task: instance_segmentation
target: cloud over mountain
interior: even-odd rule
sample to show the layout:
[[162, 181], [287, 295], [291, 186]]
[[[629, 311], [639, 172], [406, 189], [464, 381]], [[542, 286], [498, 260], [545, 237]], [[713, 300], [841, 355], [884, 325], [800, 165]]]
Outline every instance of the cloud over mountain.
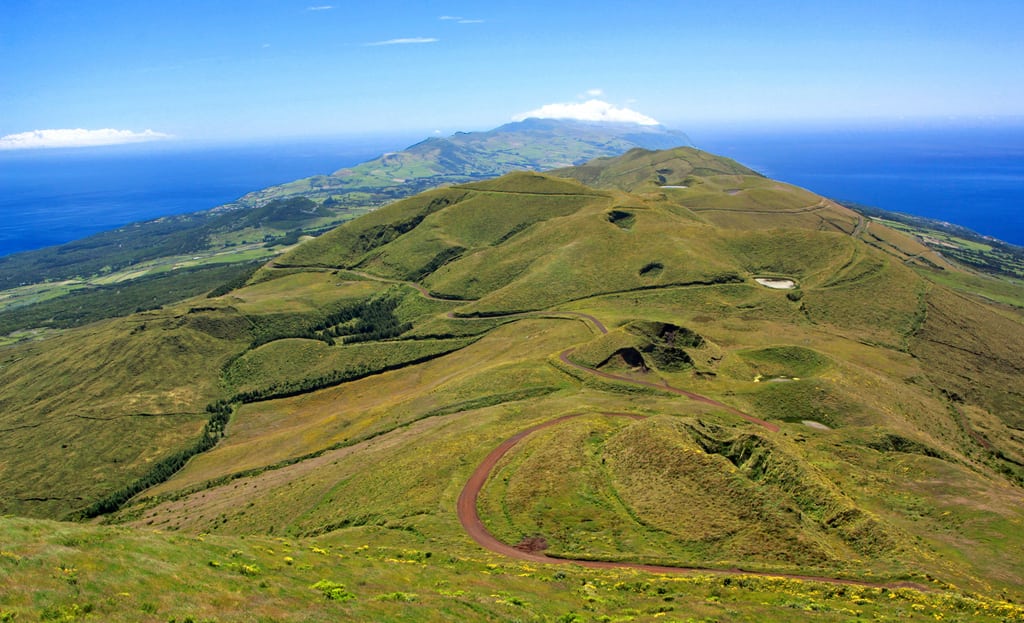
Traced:
[[658, 121], [648, 116], [628, 108], [617, 107], [607, 102], [596, 99], [590, 99], [583, 102], [557, 103], [547, 104], [537, 109], [515, 115], [512, 121], [521, 121], [528, 118], [573, 119], [583, 121], [634, 123], [642, 125], [659, 125]]
[[148, 129], [142, 132], [107, 128], [93, 130], [79, 129], [44, 129], [12, 134], [0, 137], [0, 150], [47, 148], [85, 147], [145, 142], [170, 138], [170, 135]]

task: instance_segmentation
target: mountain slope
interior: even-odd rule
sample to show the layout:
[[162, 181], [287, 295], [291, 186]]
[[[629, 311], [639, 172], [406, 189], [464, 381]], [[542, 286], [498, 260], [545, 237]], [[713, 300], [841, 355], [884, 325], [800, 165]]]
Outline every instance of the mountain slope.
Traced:
[[327, 176], [315, 176], [248, 194], [237, 202], [238, 206], [260, 205], [268, 199], [299, 195], [325, 201], [348, 203], [341, 193], [353, 193], [360, 202], [393, 199], [445, 184], [462, 183], [499, 176], [517, 170], [540, 171], [583, 163], [600, 156], [617, 156], [633, 148], [662, 149], [691, 144], [685, 134], [664, 128], [622, 123], [593, 123], [570, 120], [529, 119], [482, 132], [459, 132], [447, 138], [429, 138], [400, 152], [390, 153], [352, 168], [342, 169]]
[[[226, 539], [272, 534], [288, 544], [330, 544], [346, 582], [368, 545], [396, 565], [415, 565], [403, 580], [381, 574], [348, 613], [379, 609], [399, 619], [399, 606], [365, 605], [366, 594], [417, 593], [433, 608], [441, 587], [480, 605], [492, 602], [458, 570], [507, 569], [511, 576], [589, 577], [595, 599], [577, 602], [595, 616], [620, 616], [632, 601], [597, 589], [679, 574], [681, 584], [708, 568], [762, 591], [751, 620], [789, 620], [785, 591], [831, 583], [833, 597], [850, 581], [864, 582], [857, 606], [885, 616], [953, 616], [972, 594], [1020, 599], [1024, 542], [1024, 446], [1018, 436], [1024, 328], [1019, 310], [955, 294], [931, 277], [957, 270], [912, 239], [809, 192], [762, 177], [726, 159], [686, 148], [659, 152], [637, 151], [552, 175], [524, 173], [437, 189], [390, 205], [292, 249], [229, 293], [66, 334], [52, 346], [8, 348], [0, 394], [19, 419], [0, 414], [0, 429], [58, 419], [100, 439], [121, 434], [106, 423], [76, 417], [89, 404], [126, 404], [146, 389], [82, 376], [49, 398], [44, 385], [117, 351], [157, 363], [178, 347], [180, 369], [154, 369], [153, 396], [183, 385], [198, 389], [188, 407], [197, 413], [205, 400], [231, 407], [230, 421], [217, 443], [137, 496], [118, 499], [106, 521]], [[51, 442], [23, 452], [9, 447], [0, 492], [18, 513], [52, 517], [77, 509], [139, 476], [145, 458], [123, 466], [104, 453], [71, 471], [60, 468], [61, 448]], [[87, 491], [91, 499], [32, 504], [23, 477], [55, 469], [47, 484]], [[946, 606], [897, 606], [907, 585], [937, 590]], [[522, 587], [524, 604], [545, 602], [544, 590], [504, 579], [501, 585]], [[201, 420], [169, 419], [179, 440], [195, 434]], [[103, 486], [82, 487], [84, 469], [108, 474]], [[788, 589], [753, 574], [800, 576]], [[498, 614], [488, 604], [463, 615], [479, 621]], [[129, 320], [164, 332], [125, 334]], [[210, 352], [183, 340], [200, 333]], [[295, 578], [285, 562], [273, 573]]]
[[[582, 162], [598, 156], [617, 155], [636, 147], [662, 148], [690, 143], [684, 134], [661, 127], [530, 119], [483, 132], [461, 132], [447, 138], [433, 137], [408, 148], [330, 175], [316, 176], [253, 192], [234, 202], [206, 211], [136, 223], [60, 246], [0, 257], [0, 311], [15, 311], [0, 328], [3, 334], [35, 328], [77, 326], [101, 317], [124, 316], [137, 309], [167, 304], [238, 278], [250, 270], [250, 263], [274, 257], [306, 235], [316, 235], [391, 201], [437, 186], [495, 177], [514, 170], [542, 170]], [[111, 284], [133, 290], [122, 305], [114, 298], [91, 313], [53, 316], [55, 307], [75, 307], [81, 299], [65, 298], [69, 293], [92, 294]], [[175, 299], [172, 290], [152, 282], [183, 271], [189, 274], [176, 276], [188, 293]]]

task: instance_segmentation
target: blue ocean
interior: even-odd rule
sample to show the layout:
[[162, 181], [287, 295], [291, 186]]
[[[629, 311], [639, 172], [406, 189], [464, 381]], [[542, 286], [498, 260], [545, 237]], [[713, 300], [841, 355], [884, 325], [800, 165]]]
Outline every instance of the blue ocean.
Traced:
[[[349, 166], [416, 142], [417, 137], [408, 136], [211, 146], [168, 144], [81, 149], [0, 152], [0, 255], [58, 244], [132, 222], [215, 207], [256, 189]], [[753, 131], [749, 130], [690, 131], [690, 135], [697, 147], [732, 158], [768, 176], [801, 186], [832, 198], [949, 221], [1016, 244], [1024, 245], [1024, 125], [1015, 127]]]
[[795, 184], [836, 200], [850, 202], [947, 221], [1019, 245], [1024, 245], [1024, 125], [1006, 126], [859, 129], [771, 132], [735, 131], [691, 132], [696, 147], [732, 158], [769, 177]]
[[94, 148], [0, 151], [0, 255], [60, 244], [132, 222], [209, 209], [234, 200], [251, 191], [313, 175], [324, 174], [374, 158], [384, 152], [399, 149], [415, 141], [415, 136], [393, 136], [220, 145], [201, 145], [181, 143], [153, 144]]

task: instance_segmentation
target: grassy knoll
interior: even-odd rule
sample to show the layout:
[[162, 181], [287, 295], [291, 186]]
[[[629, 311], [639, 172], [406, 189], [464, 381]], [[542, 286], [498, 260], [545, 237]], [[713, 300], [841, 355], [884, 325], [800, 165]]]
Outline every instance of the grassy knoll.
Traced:
[[255, 315], [302, 313], [312, 309], [327, 310], [336, 305], [359, 300], [384, 291], [388, 284], [365, 280], [352, 280], [346, 276], [322, 271], [307, 271], [277, 276], [273, 279], [260, 281], [245, 288], [228, 293], [222, 300], [235, 306], [244, 313]]
[[575, 178], [590, 186], [601, 188], [615, 187], [630, 191], [643, 191], [668, 185], [677, 186], [698, 183], [704, 178], [720, 175], [735, 176], [744, 181], [746, 177], [761, 178], [758, 174], [734, 161], [692, 148], [683, 148], [657, 152], [640, 149], [633, 150], [620, 157], [597, 159], [584, 165], [555, 171], [556, 175]]
[[740, 357], [747, 362], [757, 375], [768, 378], [798, 378], [819, 374], [829, 367], [829, 360], [821, 354], [806, 348], [791, 346], [778, 346], [742, 352], [738, 353]]
[[[716, 427], [677, 418], [658, 418], [625, 425], [595, 414], [538, 434], [499, 466], [481, 506], [487, 521], [508, 543], [528, 538], [544, 538], [551, 556], [636, 560], [758, 569], [814, 569], [861, 575], [868, 569], [888, 574], [910, 573], [919, 563], [909, 562], [921, 556], [900, 532], [859, 507], [813, 467], [801, 462], [786, 444], [746, 434], [720, 439]], [[571, 477], [560, 477], [555, 465], [561, 466]]]
[[550, 556], [620, 558], [664, 563], [733, 566], [815, 568], [825, 564], [831, 552], [801, 535], [791, 516], [774, 509], [779, 500], [771, 501], [718, 456], [706, 454], [688, 437], [679, 435], [671, 421], [623, 425], [596, 417], [574, 421], [537, 435], [495, 472], [494, 487], [480, 504], [497, 532], [513, 543], [530, 536], [542, 536], [548, 543]]
[[[563, 302], [604, 292], [631, 290], [638, 286], [653, 287], [681, 283], [712, 283], [738, 280], [734, 265], [711, 249], [713, 241], [701, 237], [702, 228], [657, 208], [647, 211], [636, 211], [636, 222], [630, 230], [624, 230], [608, 220], [608, 211], [615, 204], [597, 203], [570, 216], [550, 221], [543, 229], [525, 231], [500, 246], [482, 250], [459, 261], [446, 265], [426, 281], [434, 291], [459, 293], [480, 300], [464, 307], [466, 313], [493, 313], [499, 310], [519, 310], [540, 309]], [[666, 235], [653, 235], [659, 230], [664, 233], [666, 220], [673, 224]], [[581, 257], [594, 258], [590, 261], [580, 261]]]

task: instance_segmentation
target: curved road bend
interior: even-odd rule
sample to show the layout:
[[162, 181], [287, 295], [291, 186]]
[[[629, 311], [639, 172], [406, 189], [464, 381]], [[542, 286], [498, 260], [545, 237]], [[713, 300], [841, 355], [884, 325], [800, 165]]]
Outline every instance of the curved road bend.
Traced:
[[[808, 575], [747, 571], [740, 569], [713, 569], [694, 567], [677, 567], [627, 562], [583, 560], [551, 557], [541, 553], [520, 550], [497, 539], [484, 526], [478, 512], [477, 505], [480, 492], [499, 460], [521, 441], [534, 432], [557, 425], [566, 421], [587, 414], [577, 413], [562, 416], [523, 430], [506, 440], [491, 452], [475, 470], [460, 494], [457, 503], [457, 514], [464, 529], [480, 546], [492, 552], [520, 561], [547, 564], [572, 564], [593, 569], [633, 569], [652, 573], [673, 574], [746, 575], [869, 587], [928, 589], [918, 584], [909, 582], [887, 583], [872, 582]], [[600, 413], [605, 416], [624, 417], [639, 420], [646, 416], [624, 413]]]
[[600, 334], [607, 334], [608, 332], [606, 327], [602, 322], [592, 315], [581, 312], [567, 311], [552, 311], [548, 312], [539, 312], [537, 313], [552, 316], [574, 316], [591, 322]]
[[[532, 433], [585, 414], [577, 413], [559, 417], [521, 431], [495, 448], [475, 470], [461, 492], [457, 502], [457, 514], [464, 529], [483, 548], [516, 560], [549, 564], [571, 564], [594, 569], [634, 569], [653, 573], [676, 574], [749, 575], [869, 587], [929, 589], [913, 582], [881, 583], [807, 575], [745, 571], [741, 569], [711, 569], [695, 567], [676, 567], [626, 562], [580, 560], [552, 557], [539, 553], [520, 550], [497, 539], [484, 526], [477, 509], [479, 494], [498, 461], [517, 444]], [[560, 359], [567, 365], [607, 379], [636, 384], [674, 393], [705, 404], [715, 406], [774, 432], [779, 430], [778, 426], [745, 413], [708, 397], [664, 384], [636, 380], [590, 368], [574, 362], [568, 358], [574, 349], [570, 348], [560, 353]], [[575, 316], [590, 322], [599, 333], [608, 334], [606, 326], [594, 316], [582, 312], [554, 311], [546, 314], [553, 316]], [[424, 286], [407, 282], [401, 283], [409, 283], [425, 298], [435, 299]], [[623, 413], [602, 413], [607, 416], [643, 419], [642, 415]], [[519, 315], [538, 315], [546, 312], [527, 312]], [[449, 311], [448, 318], [459, 318]]]
[[[637, 380], [605, 372], [570, 361], [569, 356], [574, 349], [570, 348], [560, 354], [560, 358], [565, 364], [601, 377], [653, 388], [683, 396], [695, 401], [722, 409], [758, 425], [772, 432], [779, 432], [778, 425], [757, 418], [728, 405], [702, 395], [671, 386], [667, 383], [659, 384], [648, 381]], [[508, 317], [547, 316], [551, 317], [568, 316], [579, 318], [589, 322], [601, 335], [609, 333], [607, 327], [595, 316], [582, 312], [553, 310], [551, 311], [536, 311], [520, 312], [504, 315]], [[425, 298], [436, 300], [449, 300], [435, 297], [423, 286], [414, 282], [394, 282], [404, 283], [413, 287]], [[453, 310], [446, 313], [448, 319], [463, 319], [468, 320], [490, 318], [499, 318], [503, 316], [483, 317], [469, 317], [457, 316]], [[373, 276], [363, 273], [355, 273], [371, 278]]]
[[683, 396], [698, 402], [719, 408], [760, 426], [772, 432], [777, 432], [781, 429], [775, 424], [745, 413], [735, 408], [718, 401], [702, 395], [671, 386], [666, 383], [660, 384], [649, 381], [637, 380], [588, 367], [570, 360], [569, 355], [575, 350], [571, 348], [562, 352], [559, 357], [562, 362], [573, 367], [607, 379], [625, 382], [656, 389]]

